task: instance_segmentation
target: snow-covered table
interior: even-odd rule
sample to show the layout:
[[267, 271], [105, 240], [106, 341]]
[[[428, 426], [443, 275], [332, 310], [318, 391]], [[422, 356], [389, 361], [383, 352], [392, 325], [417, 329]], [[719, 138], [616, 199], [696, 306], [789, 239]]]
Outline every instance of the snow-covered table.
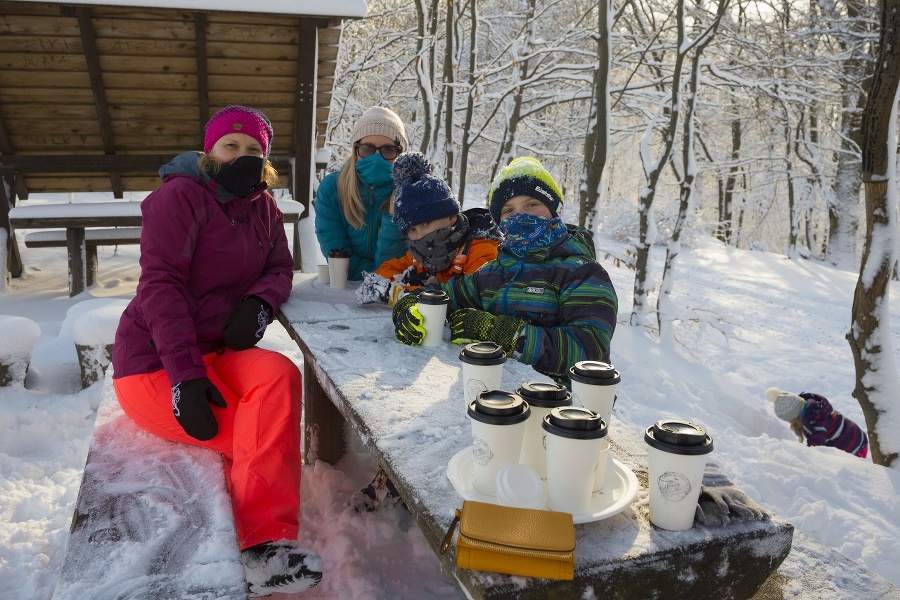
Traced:
[[[279, 319], [288, 328], [304, 354], [304, 400], [308, 459], [337, 460], [343, 452], [343, 421], [349, 422], [390, 477], [436, 554], [461, 499], [446, 475], [450, 459], [471, 443], [470, 426], [465, 416], [458, 346], [447, 342], [436, 348], [409, 347], [396, 342], [389, 308], [382, 306], [355, 306], [352, 282], [347, 290], [333, 290], [320, 284], [314, 276], [299, 276], [289, 302], [281, 307]], [[576, 575], [573, 582], [514, 577], [457, 569], [452, 551], [439, 557], [468, 595], [475, 598], [647, 598], [651, 597], [734, 598], [751, 597], [789, 553], [793, 527], [771, 513], [766, 520], [732, 524], [721, 528], [696, 527], [686, 532], [668, 532], [650, 525], [647, 502], [646, 451], [642, 436], [614, 418], [611, 436], [613, 455], [636, 474], [641, 483], [636, 502], [621, 512], [604, 519], [577, 525]], [[509, 359], [504, 365], [502, 388], [513, 390], [525, 382], [548, 380], [525, 365]]]
[[[35, 246], [66, 246], [68, 254], [69, 295], [74, 296], [82, 292], [96, 281], [96, 245], [108, 243], [136, 243], [139, 239], [134, 230], [130, 229], [125, 237], [108, 228], [139, 228], [142, 222], [142, 218], [139, 201], [103, 201], [105, 202], [56, 203], [27, 206], [18, 205], [9, 210], [9, 222], [14, 229], [65, 229], [65, 238], [47, 238]], [[295, 200], [277, 200], [278, 206], [284, 216], [284, 222], [294, 224], [293, 251], [295, 269], [300, 269], [302, 264], [298, 229], [296, 225], [305, 207]], [[86, 233], [87, 228], [107, 228], [101, 234], [88, 241]]]

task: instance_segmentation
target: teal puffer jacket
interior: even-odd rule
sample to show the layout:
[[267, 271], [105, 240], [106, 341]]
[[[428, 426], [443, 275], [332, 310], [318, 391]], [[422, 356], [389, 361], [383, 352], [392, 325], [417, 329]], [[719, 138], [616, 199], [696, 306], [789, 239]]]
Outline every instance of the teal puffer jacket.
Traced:
[[362, 280], [362, 271], [373, 272], [385, 261], [404, 255], [408, 249], [408, 241], [397, 226], [393, 224], [390, 215], [381, 211], [382, 204], [388, 199], [394, 188], [393, 183], [376, 186], [360, 184], [360, 196], [366, 208], [365, 222], [362, 228], [351, 227], [344, 215], [338, 193], [337, 185], [340, 172], [334, 172], [325, 177], [318, 188], [314, 205], [315, 213], [315, 231], [322, 254], [327, 257], [331, 250], [347, 250], [350, 254], [348, 280]]

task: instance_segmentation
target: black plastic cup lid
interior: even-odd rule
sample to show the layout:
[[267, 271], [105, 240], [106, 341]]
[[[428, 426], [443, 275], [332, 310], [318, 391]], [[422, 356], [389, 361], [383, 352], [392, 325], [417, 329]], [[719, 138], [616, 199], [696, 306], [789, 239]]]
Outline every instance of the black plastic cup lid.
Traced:
[[527, 419], [531, 413], [529, 404], [517, 394], [501, 390], [486, 390], [478, 393], [476, 399], [469, 403], [467, 412], [470, 417], [481, 422], [497, 425], [511, 425], [519, 423]]
[[567, 406], [572, 404], [572, 396], [563, 385], [551, 382], [533, 381], [529, 382], [524, 382], [515, 392], [522, 397], [532, 406], [547, 408], [551, 408], [563, 406]]
[[648, 427], [645, 433], [645, 442], [652, 447], [670, 453], [686, 455], [699, 455], [713, 452], [713, 440], [702, 426], [688, 421], [673, 419], [656, 421], [652, 426]]
[[582, 383], [594, 385], [611, 385], [618, 384], [621, 378], [619, 373], [611, 364], [599, 361], [588, 360], [578, 362], [570, 368], [569, 373], [570, 379]]
[[572, 439], [595, 439], [605, 437], [608, 433], [608, 428], [606, 423], [599, 414], [584, 407], [571, 406], [553, 408], [543, 419], [542, 428], [549, 433]]
[[329, 257], [346, 258], [350, 256], [349, 252], [339, 249], [331, 250], [328, 254]]
[[420, 292], [417, 297], [418, 303], [432, 305], [446, 304], [450, 301], [448, 295], [442, 290], [427, 289]]
[[506, 359], [506, 354], [498, 344], [488, 341], [482, 341], [468, 344], [464, 346], [459, 355], [460, 361], [470, 364], [484, 366], [496, 365], [504, 363]]

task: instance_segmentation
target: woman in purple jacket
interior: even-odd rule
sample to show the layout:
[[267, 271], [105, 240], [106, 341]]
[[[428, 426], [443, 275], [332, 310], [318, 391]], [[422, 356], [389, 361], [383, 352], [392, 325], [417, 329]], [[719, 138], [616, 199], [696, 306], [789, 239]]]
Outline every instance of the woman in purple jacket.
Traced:
[[293, 265], [279, 209], [267, 189], [278, 177], [267, 158], [273, 134], [270, 121], [256, 109], [230, 105], [216, 113], [205, 126], [204, 152], [183, 152], [159, 170], [164, 183], [142, 202], [141, 273], [135, 296], [123, 313], [116, 335], [112, 358], [114, 387], [124, 412], [142, 428], [165, 439], [211, 448], [223, 454], [237, 532], [251, 597], [302, 591], [319, 583], [323, 571], [319, 554], [299, 547], [301, 374], [293, 362], [281, 354], [255, 347], [276, 309], [287, 299], [292, 285]]

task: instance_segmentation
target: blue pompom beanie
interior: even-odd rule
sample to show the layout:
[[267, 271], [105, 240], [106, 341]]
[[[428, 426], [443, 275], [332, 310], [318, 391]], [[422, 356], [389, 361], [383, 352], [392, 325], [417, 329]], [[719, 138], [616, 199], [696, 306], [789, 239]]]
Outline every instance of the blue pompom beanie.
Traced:
[[451, 216], [458, 215], [460, 211], [460, 204], [453, 196], [449, 187], [441, 178], [431, 174], [432, 166], [422, 153], [415, 152], [402, 154], [395, 159], [392, 169], [392, 175], [396, 188], [393, 221], [404, 234], [413, 226]]

